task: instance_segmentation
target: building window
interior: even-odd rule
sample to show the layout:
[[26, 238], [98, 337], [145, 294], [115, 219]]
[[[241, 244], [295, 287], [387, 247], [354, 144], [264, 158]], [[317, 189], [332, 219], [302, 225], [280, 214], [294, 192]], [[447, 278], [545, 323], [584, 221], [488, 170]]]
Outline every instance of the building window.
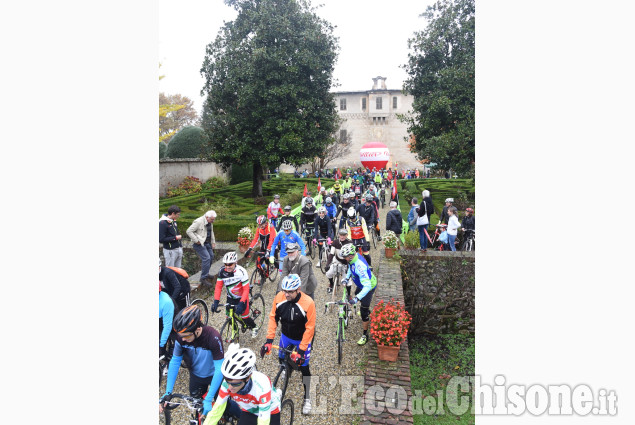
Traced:
[[340, 143], [344, 143], [346, 141], [347, 137], [347, 130], [340, 130]]
[[373, 125], [375, 125], [377, 121], [376, 122], [376, 117], [373, 117]]
[[366, 100], [367, 100], [366, 98], [362, 98], [362, 110], [365, 111], [366, 109]]
[[340, 110], [346, 110], [346, 100], [347, 99], [344, 98], [340, 99]]
[[382, 125], [385, 125], [386, 121], [386, 117], [382, 117]]
[[397, 97], [393, 97], [393, 109], [397, 109]]
[[381, 110], [382, 108], [382, 99], [381, 97], [377, 97], [376, 100], [376, 108], [377, 110]]

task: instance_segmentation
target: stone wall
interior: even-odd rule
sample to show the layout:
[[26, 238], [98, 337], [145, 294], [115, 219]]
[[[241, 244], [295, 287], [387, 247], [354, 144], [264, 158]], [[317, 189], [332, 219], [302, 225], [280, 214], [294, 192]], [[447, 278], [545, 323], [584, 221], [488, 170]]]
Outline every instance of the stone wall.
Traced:
[[165, 196], [168, 185], [177, 186], [188, 176], [198, 177], [203, 182], [212, 177], [223, 177], [228, 178], [229, 174], [222, 171], [221, 167], [215, 163], [210, 161], [194, 158], [189, 159], [163, 159], [159, 160], [159, 171], [160, 175], [159, 186], [159, 192], [160, 196]]
[[407, 308], [413, 318], [410, 330], [411, 335], [424, 334], [457, 333], [474, 334], [475, 328], [475, 267], [474, 252], [428, 252], [424, 253], [417, 250], [400, 250], [402, 269], [403, 290]]

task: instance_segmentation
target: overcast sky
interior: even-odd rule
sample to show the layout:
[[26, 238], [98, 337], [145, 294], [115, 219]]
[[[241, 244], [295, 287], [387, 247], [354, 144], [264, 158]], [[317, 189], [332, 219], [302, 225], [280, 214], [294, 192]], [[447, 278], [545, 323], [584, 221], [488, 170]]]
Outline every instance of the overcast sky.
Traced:
[[[324, 4], [317, 13], [336, 27], [334, 33], [339, 38], [340, 52], [334, 71], [334, 79], [341, 85], [333, 87], [333, 91], [366, 90], [372, 87], [372, 78], [379, 75], [387, 77], [386, 84], [389, 89], [400, 89], [407, 74], [399, 67], [407, 62], [407, 41], [415, 32], [424, 29], [426, 21], [418, 15], [424, 12], [427, 6], [433, 4], [433, 0], [395, 0], [390, 2], [374, 0], [315, 0], [312, 5]], [[206, 45], [214, 40], [224, 21], [232, 21], [237, 13], [221, 0], [159, 0], [159, 60], [162, 64], [160, 74], [166, 76], [159, 83], [159, 90], [168, 94], [181, 93], [194, 101], [196, 109], [199, 113], [204, 99], [199, 95], [204, 82], [199, 72], [203, 61]]]

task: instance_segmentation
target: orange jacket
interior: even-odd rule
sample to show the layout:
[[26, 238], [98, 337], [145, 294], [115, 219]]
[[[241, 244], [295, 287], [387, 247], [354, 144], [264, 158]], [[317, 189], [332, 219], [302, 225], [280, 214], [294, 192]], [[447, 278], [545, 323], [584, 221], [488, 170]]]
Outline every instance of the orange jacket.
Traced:
[[299, 349], [306, 351], [314, 335], [316, 319], [316, 313], [314, 301], [307, 295], [300, 291], [300, 299], [295, 302], [288, 302], [283, 291], [279, 291], [275, 296], [269, 318], [268, 332], [266, 338], [274, 340], [278, 321], [282, 322], [281, 325], [281, 333], [293, 340], [301, 340]]

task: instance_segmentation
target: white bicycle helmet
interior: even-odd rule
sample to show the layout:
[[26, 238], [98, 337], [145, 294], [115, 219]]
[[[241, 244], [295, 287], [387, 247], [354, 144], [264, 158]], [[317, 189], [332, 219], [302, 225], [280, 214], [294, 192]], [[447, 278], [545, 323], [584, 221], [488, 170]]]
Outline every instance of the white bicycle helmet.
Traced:
[[284, 278], [281, 283], [281, 289], [284, 291], [293, 291], [299, 288], [300, 288], [301, 282], [300, 277], [296, 274], [291, 274], [289, 275], [284, 277]]
[[447, 203], [453, 203], [454, 201], [454, 199], [452, 198], [448, 198], [444, 201]]
[[332, 203], [332, 198], [330, 197], [328, 197], [325, 199], [325, 203], [329, 205]]
[[284, 230], [290, 230], [293, 228], [293, 224], [292, 224], [291, 220], [285, 220], [282, 224], [281, 229]]
[[[324, 206], [320, 206], [319, 210], [318, 208], [318, 213], [327, 213], [327, 211], [325, 207]], [[331, 199], [329, 198], [328, 198], [326, 199]]]
[[247, 348], [241, 348], [228, 353], [223, 362], [221, 367], [221, 371], [225, 379], [244, 379], [251, 375], [255, 367], [256, 361], [256, 357], [253, 351]]
[[342, 257], [346, 257], [355, 254], [356, 250], [355, 246], [352, 244], [346, 244], [341, 248], [340, 253]]
[[235, 251], [231, 251], [231, 252], [226, 253], [223, 258], [223, 262], [224, 264], [228, 264], [237, 263], [238, 260], [237, 255]]
[[347, 211], [347, 213], [348, 217], [352, 218], [356, 216], [356, 212], [354, 207], [350, 207]]
[[309, 197], [308, 196], [305, 202], [305, 204], [313, 204], [313, 198]]

